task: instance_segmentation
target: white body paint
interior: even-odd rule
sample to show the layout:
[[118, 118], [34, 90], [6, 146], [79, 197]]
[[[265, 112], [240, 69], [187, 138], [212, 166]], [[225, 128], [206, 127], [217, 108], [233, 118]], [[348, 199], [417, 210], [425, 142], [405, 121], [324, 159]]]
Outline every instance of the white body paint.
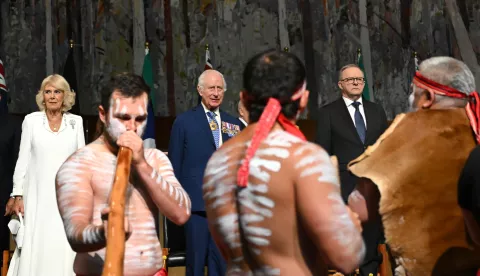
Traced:
[[[332, 211], [331, 222], [321, 226], [321, 230], [332, 235], [332, 242], [339, 245], [338, 249], [345, 258], [363, 258], [365, 250], [361, 236], [350, 218], [345, 205], [341, 199], [337, 169], [333, 166], [327, 153], [311, 143], [305, 142], [294, 136], [284, 131], [272, 131], [262, 143], [250, 162], [248, 186], [236, 193], [237, 187], [236, 179], [237, 173], [249, 142], [241, 144], [237, 143], [222, 147], [212, 156], [206, 168], [203, 189], [207, 212], [214, 228], [222, 243], [227, 247], [231, 254], [226, 275], [281, 275], [285, 275], [290, 267], [279, 268], [277, 264], [265, 263], [263, 255], [267, 248], [270, 255], [278, 245], [271, 244], [275, 233], [284, 232], [276, 224], [283, 213], [275, 213], [276, 205], [284, 202], [277, 203], [273, 198], [290, 198], [274, 192], [276, 184], [285, 189], [285, 185], [280, 185], [279, 173], [284, 169], [295, 171], [299, 178], [314, 177], [319, 185], [326, 185], [335, 192], [323, 196], [330, 202]], [[249, 259], [255, 259], [258, 266], [253, 267], [249, 265], [252, 271], [248, 272], [242, 271], [241, 266]], [[281, 168], [285, 164], [293, 164], [294, 168]], [[238, 250], [242, 249], [243, 254], [235, 255]], [[294, 201], [292, 207], [296, 209]]]
[[[92, 144], [76, 152], [60, 169], [57, 175], [57, 198], [60, 211], [69, 241], [74, 244], [97, 244], [105, 241], [105, 235], [99, 230], [102, 224], [101, 211], [108, 206], [108, 200], [114, 177], [116, 165], [116, 156], [109, 152], [99, 150], [98, 145]], [[154, 209], [148, 206], [155, 206], [145, 188], [140, 183], [132, 184], [128, 186], [125, 212], [132, 231], [131, 235], [126, 243], [125, 259], [124, 264], [126, 275], [152, 275], [162, 267], [162, 253], [155, 227]], [[155, 149], [146, 149], [145, 158], [147, 162], [153, 169], [151, 176], [156, 182], [161, 190], [166, 191], [189, 213], [190, 209], [190, 199], [175, 178], [171, 165], [167, 157], [162, 152]], [[95, 252], [77, 254], [74, 269], [77, 274], [93, 275], [101, 275], [102, 267], [98, 261], [105, 259], [105, 247]]]

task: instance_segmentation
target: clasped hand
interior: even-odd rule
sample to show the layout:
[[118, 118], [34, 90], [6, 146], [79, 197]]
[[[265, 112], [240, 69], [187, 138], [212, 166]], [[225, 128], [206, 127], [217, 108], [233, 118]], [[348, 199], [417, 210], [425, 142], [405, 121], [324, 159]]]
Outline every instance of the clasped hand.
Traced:
[[17, 197], [15, 198], [10, 198], [7, 203], [4, 216], [7, 216], [20, 213], [23, 215], [24, 215], [24, 207], [23, 198], [21, 197]]
[[141, 163], [145, 162], [143, 143], [143, 140], [133, 131], [127, 131], [120, 135], [117, 141], [117, 145], [121, 147], [125, 147], [131, 149], [133, 154], [132, 159], [132, 163], [135, 165], [141, 164]]

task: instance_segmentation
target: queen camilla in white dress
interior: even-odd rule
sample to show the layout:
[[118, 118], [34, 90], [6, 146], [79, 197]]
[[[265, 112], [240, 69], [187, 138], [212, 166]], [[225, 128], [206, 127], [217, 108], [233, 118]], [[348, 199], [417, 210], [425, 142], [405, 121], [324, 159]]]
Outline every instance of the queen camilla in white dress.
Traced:
[[[64, 78], [58, 75], [52, 75], [45, 79], [37, 97], [37, 103], [44, 106], [43, 111], [34, 112], [26, 116], [23, 123], [20, 150], [14, 174], [14, 184], [12, 196], [16, 196], [15, 205], [18, 211], [21, 205], [23, 195], [24, 218], [25, 230], [22, 248], [17, 253], [12, 261], [8, 275], [17, 276], [66, 276], [75, 275], [73, 271], [73, 262], [76, 254], [71, 248], [67, 240], [63, 224], [57, 204], [55, 184], [56, 173], [65, 160], [78, 149], [85, 145], [82, 117], [65, 112], [73, 105], [75, 95]], [[56, 106], [60, 106], [60, 112], [56, 115], [50, 111]]]

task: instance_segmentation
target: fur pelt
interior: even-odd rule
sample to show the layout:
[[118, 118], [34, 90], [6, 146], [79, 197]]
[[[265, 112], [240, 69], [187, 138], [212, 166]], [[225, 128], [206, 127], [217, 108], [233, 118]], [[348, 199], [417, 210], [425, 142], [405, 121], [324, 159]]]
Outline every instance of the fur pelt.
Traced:
[[450, 248], [468, 248], [463, 218], [460, 208], [457, 203], [457, 185], [460, 173], [470, 152], [475, 146], [474, 138], [464, 109], [450, 109], [446, 110], [425, 110], [399, 115], [392, 124], [373, 146], [369, 147], [362, 155], [349, 164], [349, 168], [356, 176], [370, 179], [378, 186], [381, 196], [379, 208], [384, 227], [386, 240], [390, 246], [394, 256], [406, 270], [408, 275], [420, 276], [431, 275], [437, 260]]

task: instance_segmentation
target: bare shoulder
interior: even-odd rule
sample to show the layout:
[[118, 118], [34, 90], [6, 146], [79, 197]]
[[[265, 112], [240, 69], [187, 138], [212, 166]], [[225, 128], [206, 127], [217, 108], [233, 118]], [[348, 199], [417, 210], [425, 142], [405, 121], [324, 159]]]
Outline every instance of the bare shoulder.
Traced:
[[67, 161], [74, 160], [80, 161], [81, 160], [90, 160], [94, 159], [98, 150], [96, 149], [94, 144], [90, 144], [77, 150], [67, 159]]
[[300, 144], [293, 150], [294, 170], [296, 175], [296, 179], [300, 181], [305, 178], [312, 177], [317, 180], [317, 182], [325, 182], [339, 187], [340, 184], [339, 179], [337, 166], [332, 161], [330, 156], [322, 147], [310, 142], [305, 142]]
[[151, 162], [155, 163], [162, 162], [166, 162], [170, 163], [168, 156], [163, 152], [157, 149], [153, 148], [147, 148], [149, 149], [144, 149], [144, 154], [145, 158], [150, 165]]
[[74, 175], [85, 177], [91, 174], [93, 169], [99, 167], [101, 162], [97, 162], [97, 157], [96, 151], [89, 145], [75, 151], [62, 165], [59, 169], [57, 173], [57, 182], [62, 183], [72, 182], [72, 179], [76, 179]]

